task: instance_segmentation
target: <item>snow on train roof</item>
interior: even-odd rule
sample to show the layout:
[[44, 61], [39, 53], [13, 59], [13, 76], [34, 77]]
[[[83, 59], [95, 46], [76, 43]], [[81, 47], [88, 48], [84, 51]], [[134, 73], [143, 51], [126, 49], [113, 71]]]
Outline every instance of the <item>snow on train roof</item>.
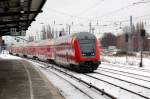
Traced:
[[87, 32], [82, 32], [78, 34], [77, 33], [77, 38], [80, 39], [86, 39], [84, 38], [89, 39], [95, 39], [96, 38], [94, 34]]
[[41, 46], [50, 45], [54, 45], [52, 44], [57, 45], [62, 44], [71, 43], [72, 39], [76, 38], [76, 37], [80, 39], [84, 38], [85, 36], [89, 38], [95, 38], [94, 34], [92, 34], [88, 32], [81, 32], [77, 33], [73, 33], [69, 35], [67, 35], [60, 37], [57, 38], [44, 40], [31, 42], [23, 43], [19, 43], [12, 46], [18, 47], [29, 46]]
[[23, 43], [18, 43], [16, 44], [12, 44], [11, 47], [20, 47], [21, 45], [21, 47], [26, 45]]
[[44, 40], [36, 42], [37, 43], [36, 46], [40, 46], [51, 45], [53, 44], [53, 40], [49, 39], [45, 40]]
[[80, 32], [78, 33], [73, 33], [69, 35], [67, 35], [54, 39], [54, 43], [57, 45], [60, 44], [71, 43], [72, 39], [77, 37], [77, 38], [81, 39], [86, 36], [86, 37], [91, 38], [95, 38], [95, 35], [88, 32]]
[[52, 43], [52, 41], [50, 40], [43, 40], [41, 41], [28, 42], [24, 43], [18, 43], [11, 46], [13, 47], [18, 47], [31, 46], [42, 46], [47, 45]]
[[54, 40], [54, 44], [56, 45], [68, 43], [68, 38], [72, 38], [71, 37], [70, 35], [64, 35], [66, 36], [59, 37], [55, 39]]

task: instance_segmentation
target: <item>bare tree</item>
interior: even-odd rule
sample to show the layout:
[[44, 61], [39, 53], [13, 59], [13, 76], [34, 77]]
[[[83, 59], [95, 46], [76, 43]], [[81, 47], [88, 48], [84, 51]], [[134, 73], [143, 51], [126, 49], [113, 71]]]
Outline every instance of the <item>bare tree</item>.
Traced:
[[101, 39], [101, 46], [107, 48], [110, 46], [116, 46], [116, 36], [114, 34], [110, 33], [105, 33], [103, 37]]
[[42, 31], [42, 38], [41, 36], [42, 40], [44, 40], [46, 39], [46, 30], [44, 24], [42, 27], [41, 33]]
[[28, 39], [29, 42], [33, 42], [34, 40], [34, 36], [29, 36]]
[[[124, 34], [117, 36], [117, 46], [119, 43], [119, 48], [122, 49], [124, 49], [126, 42], [125, 44], [125, 33], [128, 33], [130, 37], [129, 39], [131, 39], [130, 42], [131, 43], [127, 42], [129, 43], [127, 44], [131, 44], [132, 51], [140, 51], [141, 47], [141, 38], [142, 40], [141, 35], [141, 29], [144, 29], [144, 25], [143, 22], [140, 22], [136, 24], [136, 26], [133, 25], [132, 28], [132, 32], [130, 32], [130, 27], [129, 26], [125, 26], [123, 29]], [[148, 39], [148, 35], [146, 33], [146, 36], [144, 38], [144, 45], [143, 50], [148, 50], [149, 48], [149, 43], [150, 43]], [[121, 40], [123, 40], [124, 38], [124, 41]]]
[[49, 39], [53, 39], [54, 37], [54, 33], [52, 32], [54, 32], [50, 25], [47, 25], [47, 38]]
[[49, 25], [47, 25], [47, 39], [51, 39], [52, 38], [51, 35], [51, 26]]

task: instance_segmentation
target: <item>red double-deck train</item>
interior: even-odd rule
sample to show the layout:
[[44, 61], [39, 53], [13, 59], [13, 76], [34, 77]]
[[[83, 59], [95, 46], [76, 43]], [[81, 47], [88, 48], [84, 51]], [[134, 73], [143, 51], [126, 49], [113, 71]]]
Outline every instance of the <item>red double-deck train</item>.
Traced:
[[31, 43], [12, 45], [14, 46], [10, 47], [10, 53], [13, 54], [26, 57], [34, 58], [42, 60], [45, 60], [53, 63], [60, 64], [60, 65], [68, 68], [73, 69], [79, 72], [92, 72], [97, 69], [100, 63], [101, 63], [100, 56], [100, 51], [99, 42], [97, 38], [92, 34], [87, 32], [80, 32], [82, 33], [77, 33], [60, 37], [55, 39], [49, 40], [45, 40], [38, 42], [29, 42]]

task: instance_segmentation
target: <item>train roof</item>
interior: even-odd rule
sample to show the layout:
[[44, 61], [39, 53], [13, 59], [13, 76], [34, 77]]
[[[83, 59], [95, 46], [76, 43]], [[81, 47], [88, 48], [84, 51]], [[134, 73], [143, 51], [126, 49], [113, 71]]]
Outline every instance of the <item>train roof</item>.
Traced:
[[74, 38], [82, 39], [86, 39], [84, 38], [89, 39], [90, 38], [91, 39], [95, 39], [96, 38], [95, 35], [88, 32], [81, 32], [77, 33], [73, 33], [69, 35], [67, 35], [60, 37], [57, 38], [44, 40], [31, 42], [24, 43], [20, 43], [12, 46], [18, 47], [31, 46], [41, 46], [52, 45], [67, 44], [72, 42], [72, 40], [76, 39]]
[[45, 40], [39, 41], [36, 42], [36, 46], [40, 46], [51, 45], [53, 44], [53, 40], [49, 39]]
[[24, 43], [19, 43], [15, 44], [12, 44], [11, 47], [21, 47], [25, 46]]
[[76, 35], [78, 39], [86, 39], [84, 38], [89, 39], [95, 39], [96, 38], [94, 34], [87, 32], [81, 32]]
[[71, 41], [75, 38], [81, 39], [85, 39], [85, 36], [88, 40], [90, 38], [91, 39], [95, 39], [96, 38], [95, 35], [88, 32], [80, 32], [78, 33], [73, 33], [69, 35], [67, 35], [60, 37], [54, 39], [54, 43], [57, 45], [61, 43], [62, 44], [71, 43]]
[[13, 44], [12, 47], [18, 47], [31, 46], [31, 47], [34, 46], [32, 47], [37, 46], [44, 46], [50, 44], [51, 44], [52, 41], [50, 40], [43, 40], [41, 41], [36, 41], [32, 42], [22, 43]]

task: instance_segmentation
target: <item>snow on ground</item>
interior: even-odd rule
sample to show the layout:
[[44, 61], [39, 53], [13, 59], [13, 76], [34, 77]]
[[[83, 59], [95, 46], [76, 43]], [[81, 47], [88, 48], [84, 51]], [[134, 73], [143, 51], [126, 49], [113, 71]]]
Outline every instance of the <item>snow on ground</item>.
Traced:
[[[124, 71], [132, 73], [139, 74], [147, 76], [149, 76], [150, 74], [142, 71], [142, 69], [150, 70], [150, 58], [148, 57], [144, 57], [143, 60], [143, 67], [141, 67], [139, 66], [140, 60], [140, 58], [138, 57], [126, 57], [128, 58], [124, 57], [110, 56], [103, 56], [102, 59], [102, 63], [99, 67], [103, 66], [104, 67], [110, 68], [111, 69]], [[132, 70], [128, 69], [128, 67], [133, 67], [133, 68]], [[120, 66], [123, 68], [119, 68], [115, 66]]]
[[[43, 67], [43, 65], [30, 61], [33, 64], [45, 75], [46, 75], [46, 76], [54, 85], [55, 86], [59, 89], [61, 93], [65, 98], [66, 99], [90, 99], [88, 98], [92, 97], [92, 99], [101, 99], [105, 99], [105, 97], [104, 97], [100, 94], [96, 92], [85, 86], [79, 82], [63, 74], [58, 72], [59, 71], [54, 71], [50, 69], [49, 69], [45, 71], [46, 70], [38, 67], [41, 66]], [[65, 79], [70, 82], [77, 87], [80, 88], [81, 92], [78, 90], [74, 87], [69, 84], [69, 83], [64, 80], [62, 80]], [[55, 74], [59, 75], [64, 78], [62, 79], [62, 78], [59, 77], [52, 73], [52, 72], [57, 73]], [[77, 75], [81, 75], [83, 74], [73, 73], [72, 71], [73, 74]], [[90, 97], [86, 96], [85, 94], [84, 93], [85, 93], [88, 94]], [[83, 93], [82, 92], [83, 92], [85, 92]]]
[[[135, 99], [135, 97], [136, 97], [138, 96], [128, 93], [125, 92], [120, 90], [120, 88], [117, 88], [111, 85], [109, 85], [105, 83], [91, 78], [78, 73], [70, 72], [68, 70], [69, 74], [74, 75], [74, 76], [83, 80], [92, 84], [101, 89], [105, 89], [106, 92], [108, 92], [113, 95], [120, 98], [121, 99], [126, 99], [127, 96], [129, 96], [128, 99]], [[57, 88], [63, 92], [62, 94], [67, 98], [65, 99], [73, 99], [70, 97], [75, 96], [76, 98], [74, 99], [78, 99], [77, 97], [80, 96], [79, 99], [89, 99], [87, 97], [83, 96], [81, 98], [80, 94], [82, 93], [79, 93], [77, 94], [78, 91], [77, 90], [75, 91], [71, 91], [71, 89], [68, 93], [68, 90], [67, 89], [72, 87], [68, 85], [67, 86], [63, 86], [61, 85], [66, 85], [66, 82], [62, 81], [60, 80], [62, 79], [57, 79], [57, 77], [56, 75], [54, 79], [52, 75], [51, 77], [52, 74], [48, 71], [47, 72], [44, 70], [41, 71], [44, 72], [44, 73], [54, 84]], [[101, 98], [103, 97], [100, 98], [100, 95], [97, 95], [96, 92], [92, 91], [94, 92], [90, 92], [87, 88], [80, 85], [80, 83], [72, 81], [72, 79], [67, 78], [69, 77], [64, 76], [64, 78], [70, 81], [83, 90], [88, 94], [90, 94], [90, 97], [91, 95], [93, 99], [102, 99], [105, 97]], [[35, 66], [38, 66], [39, 64], [32, 62]], [[60, 75], [62, 76], [61, 72]], [[65, 91], [66, 89], [67, 91]], [[133, 96], [134, 98], [132, 98]]]
[[[121, 65], [125, 65], [128, 66], [126, 65], [130, 66], [134, 67], [132, 66], [137, 67], [139, 67], [140, 59], [141, 58], [137, 57], [131, 56], [133, 57], [129, 56], [131, 57], [127, 56], [128, 57], [124, 56], [122, 57], [112, 56], [102, 56], [102, 62], [105, 62], [113, 64]], [[143, 67], [141, 68], [145, 68], [150, 69], [150, 58], [148, 57], [144, 57], [143, 60]]]
[[[61, 79], [57, 77], [57, 76], [50, 72], [46, 70], [39, 68], [40, 67], [36, 63], [32, 62], [37, 68], [41, 70], [44, 75], [46, 75], [46, 76], [54, 85], [55, 86], [59, 89], [60, 93], [66, 98], [64, 99], [89, 99], [89, 98], [80, 92], [68, 83]], [[22, 58], [19, 57], [10, 55], [6, 53], [2, 54], [0, 54], [0, 58], [5, 59], [16, 59], [17, 60]]]
[[[143, 67], [139, 67], [140, 58], [134, 57], [127, 57], [127, 59], [126, 61], [126, 57], [122, 57], [108, 56], [103, 56], [102, 60], [102, 64], [98, 67], [103, 67], [112, 68], [112, 67], [117, 70], [120, 70], [129, 72], [137, 74], [145, 75], [149, 76], [149, 73], [145, 73], [141, 71], [132, 70], [128, 70], [125, 68], [118, 68], [112, 65], [126, 66], [132, 67], [139, 68], [149, 69], [150, 71], [150, 59], [148, 58], [143, 58], [143, 62], [144, 66]], [[67, 99], [89, 99], [89, 97], [82, 93], [78, 90], [72, 86], [67, 82], [65, 80], [61, 79], [53, 73], [48, 70], [46, 70], [38, 67], [40, 66], [36, 63], [31, 62], [36, 66], [36, 68], [40, 69], [41, 72], [46, 75], [46, 76], [54, 85], [55, 86], [59, 89], [62, 95]], [[136, 97], [132, 97], [134, 96], [123, 91], [120, 91], [120, 89], [110, 86], [109, 86], [106, 84], [102, 84], [98, 81], [91, 82], [98, 87], [110, 90], [114, 90], [113, 93], [114, 94], [120, 99], [125, 99], [130, 97], [130, 99], [136, 99], [134, 98]], [[10, 55], [7, 53], [3, 54], [0, 54], [0, 58], [7, 59], [21, 59], [21, 58], [14, 56]], [[127, 79], [127, 78], [115, 75], [118, 77], [122, 78]], [[88, 81], [92, 80], [91, 79], [83, 78], [86, 79]], [[85, 90], [91, 94], [93, 92], [90, 92], [85, 89]], [[77, 76], [79, 76], [84, 77], [82, 76], [77, 74]], [[135, 98], [137, 99], [141, 99], [143, 98]], [[126, 96], [125, 98], [121, 98], [125, 96]], [[77, 86], [79, 85], [76, 82]], [[97, 99], [96, 97], [95, 99]], [[83, 89], [84, 91], [84, 88]]]
[[[112, 68], [112, 66], [108, 66], [106, 63], [105, 65], [101, 65], [97, 71], [96, 69], [96, 71], [106, 75], [112, 76], [113, 73], [113, 77], [122, 79], [130, 82], [134, 82], [134, 83], [149, 87], [150, 89], [150, 73], [139, 71], [129, 70], [125, 68], [118, 68], [114, 66], [113, 69]], [[112, 70], [108, 70], [111, 69], [112, 69]], [[138, 75], [133, 75], [136, 74]], [[142, 77], [145, 76], [147, 77]], [[139, 79], [136, 79], [137, 78]]]
[[54, 85], [54, 86], [58, 88], [61, 93], [65, 98], [66, 99], [79, 99], [81, 97], [84, 99], [89, 99], [88, 97], [84, 98], [86, 97], [82, 94], [81, 96], [80, 91], [79, 93], [77, 89], [76, 89], [67, 82], [65, 82], [65, 81], [54, 74], [50, 72], [48, 71], [50, 70], [46, 70], [38, 68], [40, 67], [38, 66], [41, 65], [33, 62], [30, 63], [34, 64], [38, 69], [40, 69], [40, 70], [45, 76], [46, 74], [46, 76]]
[[20, 57], [9, 55], [8, 51], [4, 51], [3, 53], [0, 53], [0, 58], [5, 59], [22, 59]]
[[[49, 69], [47, 70], [43, 68], [40, 67], [41, 65], [37, 63], [30, 61], [28, 62], [32, 62], [30, 63], [34, 64], [34, 66], [44, 74], [50, 81], [60, 92], [65, 98], [66, 99], [91, 99], [91, 98], [86, 95], [85, 94], [81, 92], [73, 86], [68, 82], [59, 77], [53, 73], [55, 71], [51, 72], [50, 71]], [[64, 78], [66, 79], [78, 87], [82, 89], [81, 90], [87, 94], [89, 94], [92, 98], [93, 96], [93, 99], [99, 99], [97, 98], [104, 99], [106, 99], [103, 96], [91, 90], [85, 86], [83, 85], [82, 87], [79, 82], [73, 81], [70, 80], [74, 80], [72, 78], [68, 77]], [[14, 56], [7, 54], [0, 54], [0, 58], [5, 59], [23, 59], [16, 56]], [[59, 74], [62, 76], [64, 76], [61, 73]], [[43, 65], [42, 67], [44, 67]]]
[[[144, 68], [134, 66], [136, 67], [131, 66], [134, 68], [131, 69], [127, 67], [132, 67], [129, 65], [119, 65], [107, 63], [102, 63], [99, 67], [99, 68], [102, 67], [109, 68], [110, 69], [122, 71], [131, 73], [138, 74], [146, 76], [150, 76], [150, 73], [148, 72], [143, 71], [142, 69], [146, 69]], [[149, 67], [148, 69], [150, 69]], [[119, 67], [118, 68], [118, 66], [119, 66]], [[121, 68], [120, 69], [120, 67], [121, 67]]]

